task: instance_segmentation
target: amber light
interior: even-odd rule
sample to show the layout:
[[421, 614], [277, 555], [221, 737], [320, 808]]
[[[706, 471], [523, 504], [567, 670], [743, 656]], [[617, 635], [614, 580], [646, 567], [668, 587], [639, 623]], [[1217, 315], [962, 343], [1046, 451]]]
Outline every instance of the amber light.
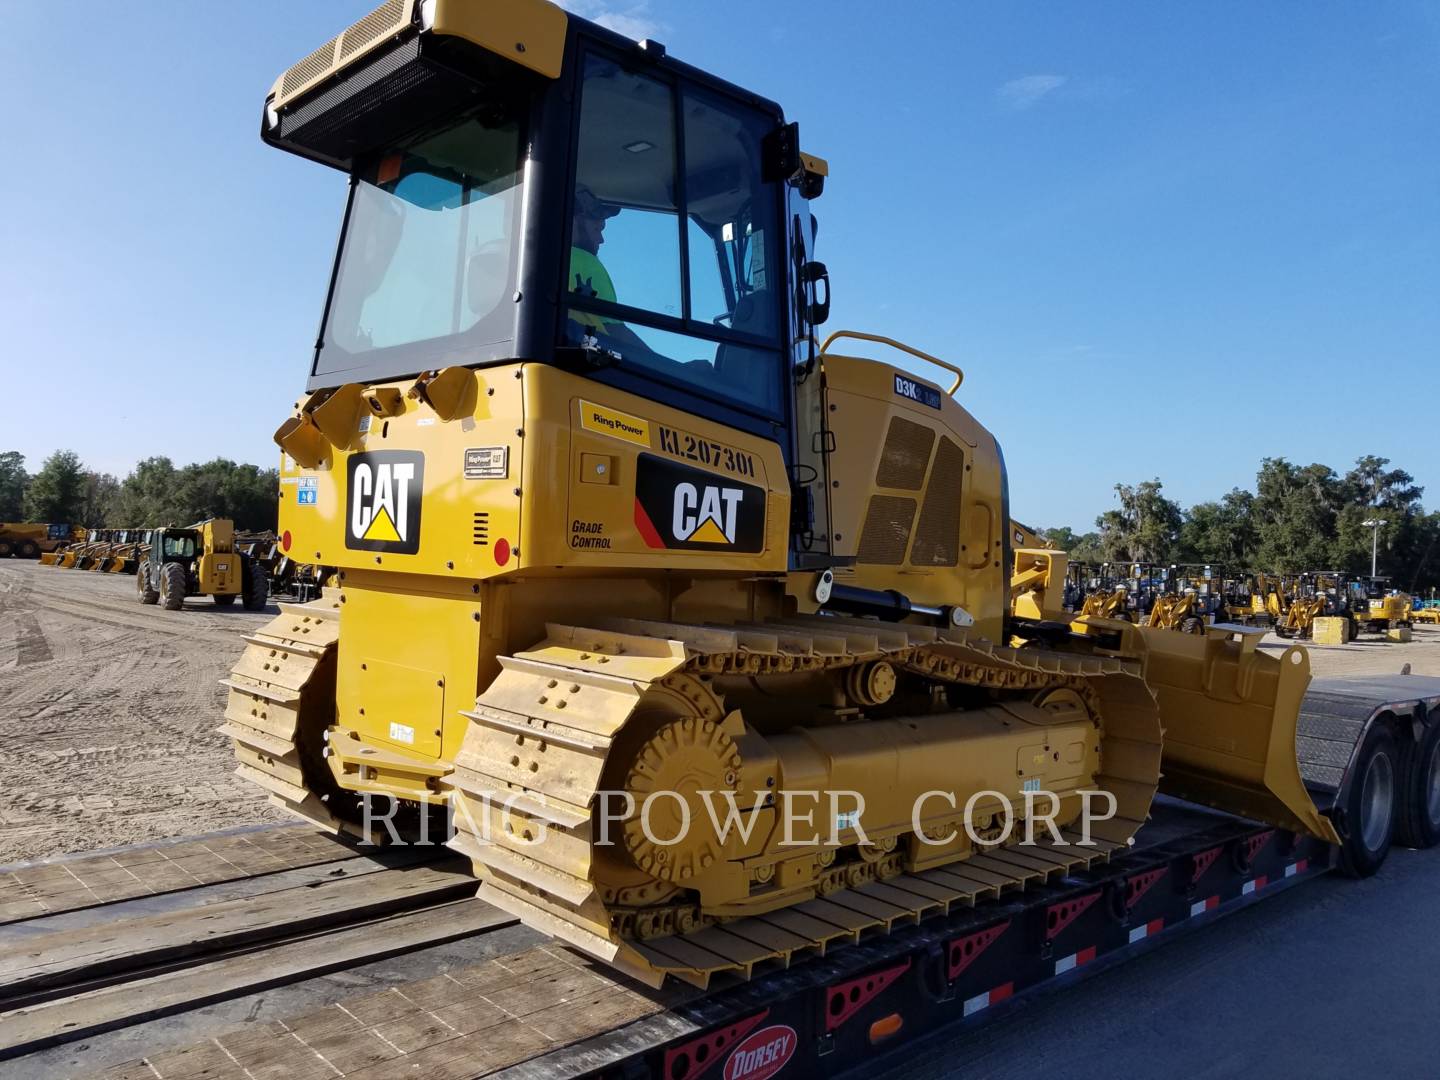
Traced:
[[900, 1031], [903, 1025], [903, 1017], [898, 1013], [893, 1013], [872, 1023], [869, 1029], [869, 1038], [871, 1043], [875, 1044], [894, 1035]]

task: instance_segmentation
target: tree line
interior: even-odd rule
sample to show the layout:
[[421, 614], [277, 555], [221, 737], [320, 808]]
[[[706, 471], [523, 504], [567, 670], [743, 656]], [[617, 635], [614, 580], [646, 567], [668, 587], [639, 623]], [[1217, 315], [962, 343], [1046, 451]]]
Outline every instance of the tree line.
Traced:
[[1080, 533], [1066, 526], [1044, 530], [1046, 537], [1078, 562], [1196, 563], [1223, 564], [1229, 569], [1289, 573], [1325, 570], [1369, 574], [1375, 530], [1365, 521], [1385, 521], [1378, 531], [1378, 570], [1397, 587], [1424, 594], [1440, 585], [1440, 512], [1426, 512], [1420, 501], [1424, 491], [1404, 469], [1390, 468], [1390, 459], [1365, 454], [1344, 475], [1321, 463], [1299, 466], [1281, 457], [1262, 460], [1254, 491], [1236, 488], [1217, 500], [1202, 502], [1186, 509], [1164, 495], [1160, 479], [1115, 486], [1118, 506], [1097, 516], [1094, 530]]
[[27, 473], [25, 456], [16, 451], [0, 451], [0, 521], [66, 523], [92, 528], [182, 526], [213, 517], [231, 518], [238, 529], [260, 531], [276, 528], [278, 501], [278, 470], [221, 459], [177, 466], [167, 456], [145, 458], [123, 479], [88, 468], [73, 451], [59, 450], [47, 457], [36, 474]]

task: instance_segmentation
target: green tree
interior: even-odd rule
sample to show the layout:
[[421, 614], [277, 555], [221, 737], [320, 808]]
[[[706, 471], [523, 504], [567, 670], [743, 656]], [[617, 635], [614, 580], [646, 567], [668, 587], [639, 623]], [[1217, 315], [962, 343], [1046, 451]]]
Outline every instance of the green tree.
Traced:
[[105, 525], [111, 520], [114, 506], [119, 497], [120, 485], [113, 475], [87, 471], [84, 475], [81, 508], [77, 522], [88, 527], [97, 527]]
[[1074, 562], [1102, 562], [1103, 554], [1099, 534], [1093, 531], [1082, 534], [1077, 533], [1066, 525], [1042, 530], [1042, 535], [1059, 549], [1066, 552]]
[[221, 459], [176, 467], [168, 457], [154, 457], [142, 460], [120, 486], [119, 493], [105, 519], [112, 525], [141, 527], [184, 526], [211, 517], [230, 518], [240, 530], [275, 529], [278, 515], [278, 471]]
[[216, 458], [208, 463], [186, 465], [178, 477], [178, 498], [191, 522], [213, 517], [229, 518], [242, 530], [274, 530], [278, 516], [278, 471]]
[[1420, 502], [1424, 488], [1415, 485], [1413, 476], [1402, 469], [1387, 469], [1389, 459], [1372, 455], [1361, 456], [1341, 481], [1343, 505], [1337, 516], [1337, 560], [1342, 568], [1355, 573], [1370, 573], [1374, 529], [1363, 524], [1367, 520], [1383, 520], [1387, 524], [1379, 529], [1380, 572], [1395, 574], [1418, 559], [1423, 540], [1417, 520], [1424, 515]]
[[24, 515], [24, 496], [29, 478], [24, 467], [25, 457], [17, 451], [0, 452], [0, 521], [18, 522]]
[[1282, 458], [1265, 458], [1257, 475], [1257, 493], [1254, 505], [1259, 545], [1256, 558], [1261, 568], [1281, 572], [1294, 572], [1337, 568], [1337, 521], [1345, 499], [1341, 481], [1330, 467], [1316, 463], [1301, 468]]
[[141, 460], [132, 472], [121, 482], [119, 493], [107, 515], [107, 524], [117, 527], [149, 528], [189, 524], [190, 519], [184, 517], [184, 508], [179, 502], [177, 472], [169, 457], [157, 456]]
[[1194, 505], [1186, 512], [1179, 539], [1180, 558], [1186, 561], [1219, 564], [1238, 570], [1252, 566], [1259, 547], [1259, 539], [1255, 516], [1255, 495], [1237, 487], [1216, 502], [1205, 502]]
[[1183, 516], [1179, 505], [1163, 495], [1163, 484], [1158, 478], [1133, 485], [1115, 484], [1115, 491], [1120, 504], [1119, 508], [1106, 511], [1096, 519], [1101, 546], [1108, 562], [1168, 563], [1174, 559]]
[[45, 460], [40, 471], [32, 478], [25, 494], [25, 516], [30, 522], [78, 523], [84, 519], [85, 472], [78, 457], [73, 451], [61, 450], [53, 453]]

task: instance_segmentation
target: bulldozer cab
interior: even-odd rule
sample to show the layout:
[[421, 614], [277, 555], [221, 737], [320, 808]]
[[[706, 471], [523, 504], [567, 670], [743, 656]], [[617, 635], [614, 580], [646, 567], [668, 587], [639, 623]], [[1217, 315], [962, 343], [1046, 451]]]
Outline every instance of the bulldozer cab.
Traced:
[[[825, 268], [812, 258], [815, 225], [807, 201], [821, 192], [827, 167], [801, 151], [779, 105], [668, 57], [663, 45], [636, 43], [538, 0], [509, 4], [505, 21], [461, 3], [391, 4], [355, 29], [334, 61], [293, 67], [272, 90], [261, 131], [271, 145], [320, 161], [350, 174], [351, 187], [308, 391], [333, 390], [424, 375], [455, 364], [473, 369], [517, 361], [553, 364], [587, 379], [779, 444], [804, 506], [824, 518], [823, 410], [810, 398], [797, 405], [797, 377], [815, 370], [816, 328], [829, 313]], [[668, 450], [705, 468], [734, 449], [673, 431]], [[795, 531], [815, 551], [827, 551], [830, 533], [797, 516]], [[798, 396], [818, 393], [819, 377]]]
[[[802, 197], [819, 189], [819, 174], [806, 169], [779, 106], [666, 57], [662, 46], [634, 43], [579, 19], [549, 20], [548, 4], [523, 4], [533, 36], [511, 64], [457, 34], [421, 33], [395, 55], [377, 50], [377, 67], [359, 82], [428, 78], [437, 91], [420, 101], [410, 94], [401, 108], [370, 100], [345, 102], [342, 122], [288, 106], [303, 88], [282, 79], [267, 107], [266, 140], [351, 173], [351, 193], [322, 330], [312, 365], [310, 389], [411, 376], [461, 355], [469, 365], [525, 357], [575, 367], [599, 381], [748, 430], [769, 434], [791, 426], [790, 342], [809, 334], [803, 297], [811, 219]], [[460, 4], [437, 6], [439, 20], [466, 18]]]

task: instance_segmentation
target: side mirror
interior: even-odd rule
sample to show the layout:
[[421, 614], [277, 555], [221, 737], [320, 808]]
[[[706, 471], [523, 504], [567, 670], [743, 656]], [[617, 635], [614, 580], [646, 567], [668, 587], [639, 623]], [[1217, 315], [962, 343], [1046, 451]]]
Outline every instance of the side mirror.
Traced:
[[[801, 271], [801, 280], [806, 288], [809, 299], [807, 304], [806, 319], [813, 326], [821, 325], [829, 319], [831, 297], [828, 270], [824, 262], [810, 261], [805, 264]], [[823, 298], [819, 296], [819, 287], [823, 283]]]

